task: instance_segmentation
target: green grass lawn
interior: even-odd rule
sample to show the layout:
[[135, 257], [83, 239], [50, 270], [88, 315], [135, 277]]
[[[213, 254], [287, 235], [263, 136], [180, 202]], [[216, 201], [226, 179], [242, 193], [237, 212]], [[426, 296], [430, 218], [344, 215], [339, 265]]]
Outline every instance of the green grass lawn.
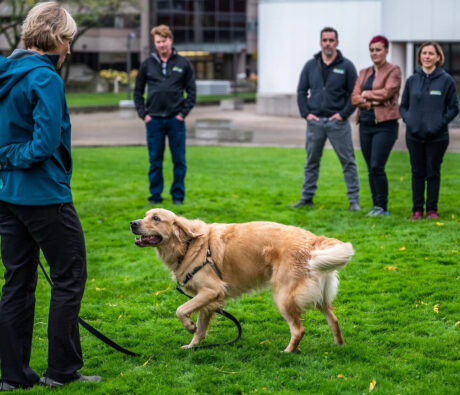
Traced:
[[[410, 168], [408, 153], [392, 152], [387, 168], [390, 188], [389, 206], [390, 216], [385, 218], [368, 218], [363, 215], [371, 206], [367, 175], [361, 153], [357, 153], [362, 189], [362, 212], [349, 212], [340, 165], [332, 150], [325, 150], [314, 208], [289, 209], [284, 206], [299, 199], [305, 156], [304, 149], [188, 147], [187, 199], [183, 207], [174, 207], [167, 192], [163, 206], [189, 218], [198, 217], [208, 222], [239, 222], [266, 220], [299, 226], [316, 233], [352, 242], [357, 254], [340, 274], [341, 283], [335, 306], [346, 344], [343, 348], [334, 346], [332, 335], [323, 315], [310, 309], [303, 315], [306, 334], [298, 351], [292, 354], [281, 353], [289, 340], [289, 328], [273, 303], [271, 291], [266, 289], [229, 302], [226, 309], [240, 319], [243, 329], [242, 339], [234, 345], [207, 350], [182, 350], [179, 346], [190, 343], [191, 337], [175, 316], [175, 309], [187, 299], [174, 290], [175, 284], [151, 248], [135, 248], [129, 226], [131, 220], [144, 217], [147, 194], [147, 151], [145, 147], [126, 148], [79, 148], [73, 150], [74, 162], [73, 193], [86, 235], [88, 258], [88, 280], [80, 316], [124, 346], [141, 353], [141, 357], [128, 357], [109, 348], [82, 329], [81, 334], [85, 360], [82, 373], [103, 375], [103, 384], [73, 383], [52, 393], [87, 394], [277, 393], [286, 394], [368, 394], [371, 381], [376, 381], [372, 394], [459, 394], [460, 304], [459, 300], [460, 278], [460, 154], [447, 154], [444, 161], [440, 205], [440, 220], [411, 222]], [[49, 287], [40, 273], [38, 286], [34, 341], [31, 365], [39, 374], [46, 370]], [[211, 322], [209, 335], [203, 344], [227, 341], [235, 337], [236, 329], [230, 321], [219, 316]], [[172, 169], [168, 154], [165, 160], [166, 192], [170, 185]], [[49, 389], [35, 388], [30, 393], [49, 393]]]
[[[68, 106], [72, 108], [78, 107], [95, 106], [109, 106], [118, 105], [121, 100], [127, 100], [127, 92], [121, 92], [119, 93], [67, 93], [66, 96]], [[207, 95], [205, 96], [197, 96], [197, 103], [201, 103], [209, 101], [218, 101], [222, 99], [235, 97], [232, 95]], [[249, 100], [255, 99], [255, 93], [238, 93], [237, 97]]]

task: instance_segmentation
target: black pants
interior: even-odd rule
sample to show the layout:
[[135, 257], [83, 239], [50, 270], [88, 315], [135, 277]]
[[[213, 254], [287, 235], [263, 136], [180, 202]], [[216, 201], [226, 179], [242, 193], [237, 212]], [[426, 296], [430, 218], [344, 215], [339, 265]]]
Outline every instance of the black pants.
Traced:
[[46, 206], [18, 206], [0, 201], [1, 258], [5, 267], [5, 281], [0, 302], [0, 352], [2, 379], [11, 384], [25, 386], [31, 386], [39, 380], [39, 376], [29, 367], [34, 319], [35, 299], [35, 291], [37, 283], [37, 268], [40, 248], [50, 267], [50, 273], [54, 286], [51, 292], [51, 298], [48, 323], [48, 363], [47, 376], [65, 382], [76, 378], [76, 371], [83, 366], [82, 353], [79, 334], [78, 317], [87, 275], [84, 236], [78, 216], [72, 203]]
[[406, 138], [406, 142], [409, 152], [412, 171], [412, 186], [413, 212], [418, 211], [423, 211], [425, 203], [425, 183], [426, 185], [426, 211], [438, 211], [438, 203], [441, 177], [440, 176], [441, 164], [449, 142], [448, 140], [437, 142], [421, 142]]
[[397, 121], [389, 121], [373, 125], [365, 124], [360, 124], [359, 133], [360, 131], [360, 142], [362, 153], [368, 168], [369, 183], [372, 195], [373, 205], [387, 210], [388, 200], [388, 182], [385, 170], [385, 166], [398, 135], [398, 125]]

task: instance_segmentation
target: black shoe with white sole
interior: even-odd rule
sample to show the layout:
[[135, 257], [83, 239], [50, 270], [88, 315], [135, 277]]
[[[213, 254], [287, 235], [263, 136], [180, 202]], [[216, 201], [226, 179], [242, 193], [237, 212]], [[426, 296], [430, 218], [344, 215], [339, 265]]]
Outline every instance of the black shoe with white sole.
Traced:
[[62, 382], [58, 381], [46, 376], [40, 378], [40, 384], [52, 388], [58, 388], [75, 381], [86, 382], [101, 382], [102, 378], [99, 376], [85, 376], [77, 372], [78, 377], [75, 379], [68, 382]]

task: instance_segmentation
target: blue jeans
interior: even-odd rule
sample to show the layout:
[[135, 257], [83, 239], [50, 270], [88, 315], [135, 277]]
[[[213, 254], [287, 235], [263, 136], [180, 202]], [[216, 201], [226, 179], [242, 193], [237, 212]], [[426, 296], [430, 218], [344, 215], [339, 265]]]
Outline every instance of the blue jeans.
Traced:
[[163, 162], [165, 146], [165, 138], [167, 137], [174, 167], [173, 174], [173, 182], [170, 189], [170, 193], [174, 200], [183, 200], [185, 196], [185, 185], [184, 183], [186, 172], [185, 142], [186, 136], [185, 122], [178, 120], [175, 116], [170, 118], [154, 118], [146, 124], [147, 134], [147, 143], [149, 152], [150, 168], [148, 173], [150, 185], [150, 195], [149, 200], [159, 202], [163, 201], [161, 195], [163, 191], [164, 184], [163, 173]]

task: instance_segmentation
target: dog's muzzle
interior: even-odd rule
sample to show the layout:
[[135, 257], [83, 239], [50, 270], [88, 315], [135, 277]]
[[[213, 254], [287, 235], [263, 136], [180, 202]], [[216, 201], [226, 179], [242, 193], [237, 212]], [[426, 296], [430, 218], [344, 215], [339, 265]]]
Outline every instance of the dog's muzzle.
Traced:
[[141, 220], [135, 220], [130, 223], [131, 230], [135, 235], [139, 235], [142, 237], [138, 238], [135, 238], [135, 245], [141, 247], [154, 246], [160, 243], [164, 239], [159, 235], [143, 235], [141, 224]]

